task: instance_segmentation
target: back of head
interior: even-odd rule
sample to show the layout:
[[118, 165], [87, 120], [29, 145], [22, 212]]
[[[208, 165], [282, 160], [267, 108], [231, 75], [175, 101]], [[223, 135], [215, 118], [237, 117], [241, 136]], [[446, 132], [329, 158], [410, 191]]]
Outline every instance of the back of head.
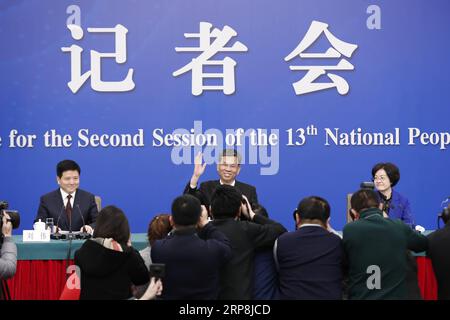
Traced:
[[330, 216], [330, 206], [326, 199], [316, 196], [311, 196], [301, 200], [297, 208], [297, 212], [301, 220], [320, 220], [325, 226], [327, 223], [327, 221]]
[[80, 166], [74, 161], [72, 160], [63, 160], [58, 163], [56, 169], [57, 175], [60, 179], [61, 178], [64, 172], [67, 171], [77, 171], [79, 175], [81, 172]]
[[149, 243], [151, 247], [155, 241], [161, 239], [165, 238], [172, 228], [170, 223], [169, 214], [157, 214], [151, 221], [149, 225], [147, 234]]
[[242, 196], [241, 192], [233, 186], [227, 185], [219, 185], [215, 190], [211, 198], [211, 213], [215, 219], [230, 218], [235, 218], [238, 214], [241, 206]]
[[377, 193], [375, 191], [366, 189], [360, 189], [360, 190], [354, 193], [351, 198], [351, 208], [357, 212], [361, 212], [364, 209], [374, 208], [378, 208], [379, 206], [379, 201]]
[[186, 194], [176, 198], [172, 204], [172, 217], [173, 221], [176, 226], [189, 226], [196, 225], [199, 220], [201, 212], [201, 205], [199, 200], [195, 197], [191, 195]]
[[130, 236], [130, 230], [128, 221], [123, 211], [115, 206], [107, 206], [100, 211], [97, 218], [93, 236], [95, 238], [112, 238], [120, 244], [125, 248], [127, 244], [128, 240]]

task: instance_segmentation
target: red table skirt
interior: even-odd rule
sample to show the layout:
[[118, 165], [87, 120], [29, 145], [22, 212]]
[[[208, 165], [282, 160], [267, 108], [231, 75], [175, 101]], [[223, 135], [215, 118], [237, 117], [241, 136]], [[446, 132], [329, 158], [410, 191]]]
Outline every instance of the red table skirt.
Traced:
[[[15, 276], [7, 281], [12, 301], [13, 300], [58, 300], [66, 282], [66, 276], [67, 260], [19, 260], [17, 263], [17, 268]], [[69, 264], [74, 264], [73, 260], [69, 260]]]
[[437, 283], [431, 261], [428, 257], [420, 256], [416, 257], [417, 264], [418, 282], [421, 293], [424, 300], [437, 300]]
[[[64, 287], [66, 280], [66, 275], [67, 261], [63, 260], [19, 260], [17, 263], [17, 269], [16, 274], [12, 279], [8, 280], [8, 284], [12, 300], [55, 300], [59, 299]], [[431, 260], [425, 257], [417, 257], [418, 278], [418, 282], [422, 295], [425, 300], [437, 300], [437, 284], [432, 267]], [[70, 260], [70, 264], [73, 264], [73, 260]]]

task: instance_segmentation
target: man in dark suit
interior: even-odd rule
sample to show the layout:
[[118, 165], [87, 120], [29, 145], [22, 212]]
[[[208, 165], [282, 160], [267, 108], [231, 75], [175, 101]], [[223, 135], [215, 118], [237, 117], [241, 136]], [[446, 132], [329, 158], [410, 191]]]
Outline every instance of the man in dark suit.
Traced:
[[444, 228], [438, 230], [432, 233], [428, 236], [429, 244], [427, 254], [432, 261], [433, 268], [435, 273], [438, 285], [438, 300], [450, 300], [450, 253], [450, 204], [443, 212], [441, 216], [445, 224]]
[[[246, 196], [252, 206], [258, 203], [256, 188], [253, 186], [236, 180], [241, 168], [240, 164], [241, 160], [240, 156], [236, 150], [230, 149], [224, 149], [220, 157], [217, 169], [220, 179], [218, 180], [212, 180], [201, 183], [199, 189], [204, 195], [209, 204], [210, 203], [212, 194], [218, 185], [230, 185], [236, 187], [242, 194]], [[202, 155], [200, 152], [196, 157], [194, 171], [190, 181], [186, 186], [184, 193], [194, 195], [197, 190], [199, 177], [205, 172], [206, 163], [202, 164]]]
[[47, 194], [43, 195], [40, 199], [40, 203], [35, 221], [41, 220], [43, 223], [48, 218], [53, 218], [54, 223], [60, 230], [82, 231], [87, 232], [92, 234], [95, 223], [98, 213], [94, 195], [88, 192], [78, 189], [81, 169], [75, 161], [69, 160], [63, 160], [57, 164], [56, 170], [57, 172], [57, 182], [60, 188]]
[[[219, 269], [231, 258], [231, 248], [228, 240], [223, 233], [214, 227], [212, 223], [208, 223], [208, 216], [205, 208], [200, 206], [200, 201], [191, 195], [184, 195], [175, 199], [172, 205], [172, 215], [170, 219], [175, 228], [168, 237], [162, 240], [158, 240], [153, 244], [151, 252], [152, 262], [157, 263], [162, 263], [166, 265], [162, 298], [168, 300], [182, 300], [186, 299], [205, 300], [217, 299], [219, 288]], [[197, 229], [197, 223], [200, 229]]]
[[313, 196], [303, 199], [298, 205], [295, 215], [297, 230], [293, 232], [285, 233], [278, 238], [276, 243], [274, 253], [278, 262], [280, 299], [285, 300], [293, 299], [336, 300], [342, 299], [342, 283], [343, 273], [342, 266], [344, 254], [340, 237], [327, 230], [330, 216], [330, 207], [327, 201], [322, 198]]
[[[212, 196], [211, 203], [211, 213], [214, 219], [212, 222], [215, 227], [224, 233], [226, 237], [230, 240], [232, 251], [232, 257], [230, 261], [224, 265], [220, 272], [220, 290], [219, 299], [224, 300], [247, 300], [252, 299], [254, 260], [256, 250], [273, 245], [277, 237], [287, 231], [282, 225], [261, 215], [255, 215], [247, 199], [245, 206], [242, 202], [244, 196], [235, 188], [228, 185], [220, 185], [215, 190]], [[241, 213], [246, 216], [246, 221], [240, 221], [240, 217]]]

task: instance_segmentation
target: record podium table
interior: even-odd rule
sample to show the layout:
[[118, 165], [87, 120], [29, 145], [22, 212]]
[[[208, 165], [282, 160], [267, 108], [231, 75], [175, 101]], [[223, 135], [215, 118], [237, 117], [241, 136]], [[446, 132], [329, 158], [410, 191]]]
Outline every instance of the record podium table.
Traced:
[[[67, 266], [73, 264], [74, 252], [79, 249], [85, 240], [72, 240], [70, 256], [68, 260], [69, 244], [69, 240], [51, 240], [50, 242], [38, 243], [22, 242], [22, 235], [12, 236], [17, 246], [18, 254], [17, 268], [15, 276], [7, 281], [12, 300], [58, 300], [66, 282], [66, 272]], [[148, 245], [147, 234], [132, 234], [132, 246], [138, 250], [145, 248]]]

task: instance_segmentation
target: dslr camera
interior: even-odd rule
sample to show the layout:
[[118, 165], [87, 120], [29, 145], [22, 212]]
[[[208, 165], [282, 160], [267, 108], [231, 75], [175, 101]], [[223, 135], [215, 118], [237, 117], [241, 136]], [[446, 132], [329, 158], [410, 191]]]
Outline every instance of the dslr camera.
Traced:
[[[0, 230], [3, 226], [3, 221], [4, 213], [8, 214], [10, 218], [7, 220], [11, 222], [13, 229], [17, 229], [19, 227], [20, 223], [20, 216], [17, 210], [8, 210], [8, 203], [5, 201], [0, 201]], [[0, 236], [3, 237], [3, 234]]]

